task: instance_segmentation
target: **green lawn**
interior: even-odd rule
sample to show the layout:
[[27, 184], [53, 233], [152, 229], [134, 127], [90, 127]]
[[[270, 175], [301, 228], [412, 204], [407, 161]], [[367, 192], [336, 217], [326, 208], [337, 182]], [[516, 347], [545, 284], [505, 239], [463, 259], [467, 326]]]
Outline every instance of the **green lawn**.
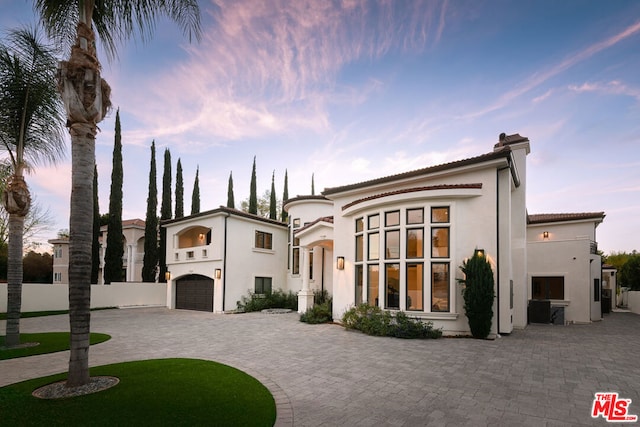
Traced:
[[[22, 312], [20, 316], [22, 318], [40, 317], [54, 315], [68, 314], [70, 310], [52, 310], [48, 311], [23, 312]], [[91, 311], [108, 310], [113, 309], [117, 309], [117, 307], [102, 307], [100, 308], [92, 308]], [[0, 315], [0, 320], [7, 320], [7, 313], [3, 311]]]
[[[20, 334], [20, 343], [38, 342], [39, 346], [13, 349], [0, 349], [0, 360], [10, 359], [15, 358], [55, 352], [69, 350], [70, 340], [70, 332], [51, 332], [49, 333], [42, 333]], [[99, 333], [90, 333], [90, 344], [93, 345], [109, 340], [111, 336]], [[4, 346], [5, 342], [5, 336], [0, 336], [0, 347]]]
[[65, 426], [85, 425], [98, 426], [131, 425], [273, 426], [276, 416], [275, 402], [269, 391], [254, 378], [234, 368], [214, 362], [194, 359], [159, 359], [100, 366], [91, 369], [91, 376], [105, 375], [119, 377], [120, 383], [114, 387], [94, 394], [58, 400], [42, 400], [31, 396], [32, 391], [44, 385], [66, 378], [66, 373], [27, 381], [0, 388], [0, 409], [3, 425], [26, 426], [56, 425]]

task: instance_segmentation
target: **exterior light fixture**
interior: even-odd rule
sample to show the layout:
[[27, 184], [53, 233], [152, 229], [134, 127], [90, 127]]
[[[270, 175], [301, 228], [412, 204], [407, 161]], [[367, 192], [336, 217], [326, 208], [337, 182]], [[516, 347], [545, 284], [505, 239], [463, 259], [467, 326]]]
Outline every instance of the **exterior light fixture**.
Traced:
[[336, 266], [338, 270], [344, 270], [345, 260], [343, 256], [339, 256], [337, 257]]
[[198, 235], [199, 239], [200, 240], [204, 240], [205, 236], [203, 233], [201, 233]]
[[221, 279], [221, 269], [217, 268], [216, 270], [215, 268], [215, 273], [214, 275], [215, 279]]
[[170, 271], [166, 271], [164, 277], [166, 281], [169, 281], [171, 279], [171, 275]]
[[475, 249], [474, 254], [474, 256], [484, 257], [485, 256], [485, 252], [484, 249]]
[[543, 233], [543, 237], [544, 239], [548, 239], [549, 237], [549, 233], [548, 231], [544, 231]]

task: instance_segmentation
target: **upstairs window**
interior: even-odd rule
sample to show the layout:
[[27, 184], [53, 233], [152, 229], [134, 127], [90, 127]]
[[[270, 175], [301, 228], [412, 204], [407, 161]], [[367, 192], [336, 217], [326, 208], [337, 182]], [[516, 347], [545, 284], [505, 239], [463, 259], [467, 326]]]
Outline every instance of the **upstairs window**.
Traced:
[[260, 231], [256, 231], [255, 234], [255, 248], [266, 249], [272, 250], [272, 234], [270, 233]]

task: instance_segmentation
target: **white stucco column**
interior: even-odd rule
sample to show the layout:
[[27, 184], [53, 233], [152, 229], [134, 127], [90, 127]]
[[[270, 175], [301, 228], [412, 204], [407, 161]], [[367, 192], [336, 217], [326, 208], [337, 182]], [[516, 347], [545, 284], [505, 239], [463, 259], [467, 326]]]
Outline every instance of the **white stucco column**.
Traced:
[[133, 279], [135, 268], [135, 264], [133, 254], [133, 246], [129, 244], [128, 246], [127, 244], [127, 268], [126, 281], [129, 282], [133, 281]]
[[298, 312], [303, 313], [313, 306], [314, 298], [314, 294], [309, 288], [309, 269], [310, 263], [309, 259], [310, 253], [310, 249], [307, 247], [301, 247], [302, 264], [301, 270], [302, 280], [302, 290], [298, 294]]

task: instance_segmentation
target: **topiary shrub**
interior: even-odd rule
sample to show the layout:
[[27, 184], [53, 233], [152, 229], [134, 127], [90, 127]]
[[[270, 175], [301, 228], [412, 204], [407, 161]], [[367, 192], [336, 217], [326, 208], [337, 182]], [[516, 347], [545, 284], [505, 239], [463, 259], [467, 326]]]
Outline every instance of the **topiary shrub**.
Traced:
[[346, 311], [342, 318], [342, 324], [347, 329], [351, 329], [358, 330], [366, 334], [376, 336], [387, 336], [401, 338], [438, 338], [442, 336], [442, 331], [438, 329], [434, 329], [432, 322], [423, 322], [418, 319], [413, 319], [407, 316], [404, 312], [400, 311], [393, 315], [388, 311], [383, 310], [376, 306], [371, 306], [366, 303], [363, 303]]
[[495, 286], [493, 273], [490, 263], [480, 251], [475, 251], [473, 257], [464, 262], [460, 268], [465, 275], [465, 279], [459, 281], [464, 284], [463, 292], [465, 316], [467, 316], [470, 329], [473, 337], [483, 339], [487, 338], [491, 330], [493, 315], [493, 306], [495, 295], [494, 285]]

